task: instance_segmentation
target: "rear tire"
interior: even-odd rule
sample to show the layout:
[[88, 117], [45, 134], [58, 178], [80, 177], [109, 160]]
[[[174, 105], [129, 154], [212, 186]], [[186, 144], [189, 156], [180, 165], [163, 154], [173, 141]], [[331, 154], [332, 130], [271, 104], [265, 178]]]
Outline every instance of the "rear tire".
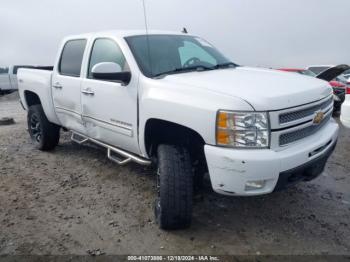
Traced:
[[59, 141], [60, 135], [60, 127], [57, 125], [49, 122], [45, 114], [41, 105], [34, 105], [29, 107], [27, 118], [28, 130], [31, 138], [34, 143], [36, 148], [43, 151], [48, 151], [54, 149], [57, 145]]
[[157, 183], [158, 197], [155, 204], [155, 212], [156, 220], [161, 229], [181, 229], [189, 227], [191, 225], [193, 192], [193, 178], [190, 154], [186, 148], [179, 146], [162, 144], [158, 146], [157, 154], [158, 156]]

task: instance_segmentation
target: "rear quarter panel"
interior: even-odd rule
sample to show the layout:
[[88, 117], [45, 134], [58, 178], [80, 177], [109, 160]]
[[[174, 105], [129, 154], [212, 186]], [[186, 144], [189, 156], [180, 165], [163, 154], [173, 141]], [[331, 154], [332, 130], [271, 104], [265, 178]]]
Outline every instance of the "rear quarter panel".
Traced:
[[46, 116], [50, 122], [60, 125], [60, 123], [57, 117], [54, 109], [51, 91], [51, 85], [52, 71], [33, 69], [19, 69], [17, 74], [18, 82], [18, 86], [20, 98], [26, 110], [29, 108], [28, 103], [26, 100], [25, 92], [29, 91], [35, 93], [39, 98]]

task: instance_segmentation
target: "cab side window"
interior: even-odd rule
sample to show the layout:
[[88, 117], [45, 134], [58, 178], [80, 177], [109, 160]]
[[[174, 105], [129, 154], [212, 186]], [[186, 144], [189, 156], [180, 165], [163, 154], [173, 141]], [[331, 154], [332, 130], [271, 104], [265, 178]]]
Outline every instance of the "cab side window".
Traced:
[[88, 73], [88, 78], [93, 78], [92, 73], [92, 69], [96, 64], [104, 62], [110, 62], [117, 63], [122, 69], [122, 71], [130, 71], [129, 67], [123, 54], [120, 48], [117, 43], [113, 40], [109, 39], [98, 39], [94, 41], [93, 47], [91, 53], [89, 64]]
[[72, 40], [67, 42], [64, 47], [62, 52], [60, 61], [59, 66], [59, 74], [64, 75], [76, 77], [80, 77], [82, 62], [86, 45], [87, 41], [84, 39], [81, 39], [77, 40]]

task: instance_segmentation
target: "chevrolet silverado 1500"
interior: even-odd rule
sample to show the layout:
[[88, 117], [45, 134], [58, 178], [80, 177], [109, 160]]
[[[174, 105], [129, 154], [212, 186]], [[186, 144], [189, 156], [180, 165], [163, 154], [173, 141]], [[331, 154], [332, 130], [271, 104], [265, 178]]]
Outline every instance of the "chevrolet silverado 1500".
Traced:
[[200, 185], [204, 174], [208, 172], [213, 190], [221, 194], [236, 196], [254, 196], [273, 192], [300, 181], [310, 181], [321, 173], [336, 144], [338, 133], [338, 126], [332, 118], [333, 99], [332, 88], [327, 82], [310, 77], [271, 70], [239, 66], [228, 59], [204, 39], [186, 34], [152, 31], [146, 33], [142, 31], [110, 31], [68, 37], [64, 39], [52, 70], [20, 69], [18, 76], [21, 101], [28, 114], [28, 129], [35, 146], [41, 150], [51, 150], [59, 143], [60, 129], [71, 131], [73, 141], [81, 144], [90, 141], [106, 148], [108, 158], [122, 165], [132, 161], [145, 165], [154, 164], [157, 184], [157, 197], [155, 203], [156, 220], [163, 229], [187, 228], [191, 222], [193, 193]]

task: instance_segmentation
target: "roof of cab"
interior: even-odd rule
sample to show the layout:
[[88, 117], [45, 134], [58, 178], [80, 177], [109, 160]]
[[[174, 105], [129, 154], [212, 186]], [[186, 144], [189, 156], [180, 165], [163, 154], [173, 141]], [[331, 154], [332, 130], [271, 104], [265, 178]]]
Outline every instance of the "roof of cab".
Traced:
[[75, 35], [71, 35], [64, 38], [67, 39], [72, 39], [87, 38], [101, 36], [119, 37], [122, 38], [130, 36], [145, 35], [148, 33], [150, 35], [160, 34], [167, 35], [190, 35], [180, 32], [171, 31], [155, 30], [148, 30], [148, 32], [145, 30], [111, 30], [107, 31], [104, 31], [87, 33], [83, 34]]

